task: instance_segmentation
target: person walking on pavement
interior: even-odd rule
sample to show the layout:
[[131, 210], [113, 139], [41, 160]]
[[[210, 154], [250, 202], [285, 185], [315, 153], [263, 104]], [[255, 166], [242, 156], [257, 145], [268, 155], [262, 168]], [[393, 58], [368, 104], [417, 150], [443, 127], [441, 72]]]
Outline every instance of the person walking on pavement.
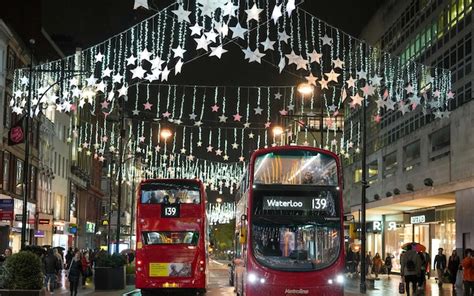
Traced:
[[79, 283], [80, 276], [82, 275], [82, 267], [81, 256], [80, 252], [76, 252], [71, 261], [69, 265], [69, 269], [68, 270], [67, 275], [69, 282], [71, 296], [76, 296], [77, 294], [77, 290]]
[[463, 272], [463, 274], [464, 296], [473, 296], [474, 294], [474, 251], [471, 249], [466, 249], [465, 253], [465, 257], [462, 262]]
[[407, 250], [401, 257], [401, 275], [405, 282], [407, 295], [410, 296], [410, 282], [412, 285], [413, 295], [416, 295], [418, 281], [419, 273], [421, 269], [421, 261], [419, 256], [417, 252], [413, 250], [411, 245], [407, 245]]
[[380, 253], [376, 253], [376, 254], [373, 259], [373, 267], [375, 275], [375, 279], [377, 280], [379, 279], [378, 274], [379, 276], [383, 263], [383, 262], [379, 254]]
[[455, 290], [456, 290], [455, 287], [456, 279], [458, 270], [461, 262], [456, 250], [453, 250], [452, 255], [449, 257], [448, 264], [447, 268], [450, 275], [450, 281], [452, 284], [453, 295], [456, 295]]
[[92, 275], [91, 272], [91, 266], [89, 258], [89, 254], [87, 250], [83, 253], [82, 258], [83, 259], [81, 259], [83, 275], [82, 278], [82, 284], [83, 288], [86, 288], [86, 281], [88, 277]]
[[435, 256], [434, 265], [435, 269], [437, 273], [438, 285], [441, 289], [442, 288], [443, 280], [443, 276], [445, 271], [447, 267], [447, 261], [446, 257], [443, 253], [443, 248], [439, 248], [438, 250], [438, 254]]
[[54, 290], [56, 283], [56, 276], [58, 272], [60, 269], [60, 262], [56, 256], [54, 254], [53, 250], [49, 249], [46, 256], [43, 257], [43, 267], [45, 275], [45, 280], [44, 285], [47, 291], [54, 292]]
[[392, 257], [390, 253], [387, 253], [387, 257], [385, 259], [385, 266], [387, 270], [388, 279], [389, 277], [390, 279], [391, 270], [393, 265], [392, 262]]
[[426, 280], [426, 272], [428, 263], [427, 259], [425, 255], [427, 253], [423, 252], [418, 252], [418, 254], [420, 258], [421, 264], [421, 268], [419, 276], [419, 286], [423, 288], [423, 289], [425, 288]]
[[74, 253], [72, 247], [69, 247], [69, 248], [65, 257], [66, 261], [66, 269], [69, 269], [69, 266], [71, 262], [74, 257]]
[[366, 256], [365, 258], [366, 262], [365, 268], [366, 270], [366, 275], [369, 276], [371, 275], [372, 271], [372, 264], [373, 264], [371, 252], [369, 251]]

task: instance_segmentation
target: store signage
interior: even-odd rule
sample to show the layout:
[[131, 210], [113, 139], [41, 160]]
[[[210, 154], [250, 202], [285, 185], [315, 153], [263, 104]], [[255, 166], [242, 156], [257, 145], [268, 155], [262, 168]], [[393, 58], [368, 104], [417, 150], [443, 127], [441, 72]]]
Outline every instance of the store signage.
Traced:
[[9, 221], [13, 220], [14, 206], [14, 204], [13, 199], [9, 198], [11, 199], [0, 199], [0, 220], [9, 220]]
[[410, 217], [410, 220], [411, 224], [417, 224], [426, 223], [435, 222], [436, 218], [435, 213], [435, 209], [431, 210], [420, 212], [413, 213]]
[[86, 225], [86, 233], [95, 233], [95, 223], [89, 222], [87, 220]]
[[36, 232], [35, 230], [34, 237], [41, 238], [45, 237], [45, 232], [41, 230], [37, 230]]
[[380, 221], [373, 221], [373, 231], [376, 232], [381, 232], [382, 230], [382, 222]]
[[[15, 221], [18, 222], [22, 222], [22, 215], [20, 214], [15, 214]], [[29, 224], [35, 224], [35, 219], [30, 217], [27, 222]]]
[[16, 125], [11, 128], [9, 132], [8, 138], [9, 146], [17, 145], [18, 144], [23, 143], [24, 139], [24, 133], [22, 125], [22, 120], [20, 120], [20, 121], [16, 123]]
[[410, 219], [411, 224], [415, 224], [424, 223], [426, 222], [426, 216], [424, 215], [420, 215], [418, 216], [412, 216]]
[[48, 225], [50, 224], [50, 220], [48, 219], [38, 219], [38, 224], [43, 225]]
[[389, 231], [393, 231], [397, 229], [397, 222], [393, 221], [389, 222], [388, 221], [388, 225], [387, 230]]

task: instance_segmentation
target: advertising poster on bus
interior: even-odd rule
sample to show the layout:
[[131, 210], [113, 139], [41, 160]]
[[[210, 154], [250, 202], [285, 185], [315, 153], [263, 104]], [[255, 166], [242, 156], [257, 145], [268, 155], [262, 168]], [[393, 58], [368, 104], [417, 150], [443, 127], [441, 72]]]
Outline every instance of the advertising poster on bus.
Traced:
[[191, 277], [191, 263], [150, 263], [150, 267], [149, 271], [151, 277]]

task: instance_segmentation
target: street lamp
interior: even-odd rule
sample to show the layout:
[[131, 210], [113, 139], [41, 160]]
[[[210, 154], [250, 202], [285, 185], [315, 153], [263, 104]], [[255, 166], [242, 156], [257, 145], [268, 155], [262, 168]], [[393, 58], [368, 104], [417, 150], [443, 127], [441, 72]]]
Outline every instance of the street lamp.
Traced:
[[280, 144], [283, 145], [284, 145], [283, 143], [282, 136], [284, 132], [283, 128], [279, 126], [274, 126], [272, 130], [273, 134], [273, 140], [274, 144], [272, 145], [276, 146], [277, 144], [278, 143], [274, 140], [278, 137], [280, 137]]
[[223, 199], [222, 201], [222, 198], [218, 197], [216, 200], [216, 201], [218, 204], [222, 203]]
[[314, 88], [311, 84], [305, 83], [300, 83], [297, 87], [297, 91], [302, 95], [309, 95], [313, 93], [314, 89]]
[[172, 136], [172, 132], [168, 129], [165, 129], [161, 130], [160, 136], [165, 140], [165, 144], [167, 140], [167, 139]]

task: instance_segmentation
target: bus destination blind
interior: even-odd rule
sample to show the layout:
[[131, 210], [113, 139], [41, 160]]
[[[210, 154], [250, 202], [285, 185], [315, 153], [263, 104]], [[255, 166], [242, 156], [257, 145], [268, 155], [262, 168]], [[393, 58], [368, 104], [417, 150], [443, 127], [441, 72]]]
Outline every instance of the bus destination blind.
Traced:
[[328, 211], [330, 202], [327, 197], [317, 197], [291, 196], [265, 196], [263, 199], [263, 210], [280, 210], [319, 211]]

